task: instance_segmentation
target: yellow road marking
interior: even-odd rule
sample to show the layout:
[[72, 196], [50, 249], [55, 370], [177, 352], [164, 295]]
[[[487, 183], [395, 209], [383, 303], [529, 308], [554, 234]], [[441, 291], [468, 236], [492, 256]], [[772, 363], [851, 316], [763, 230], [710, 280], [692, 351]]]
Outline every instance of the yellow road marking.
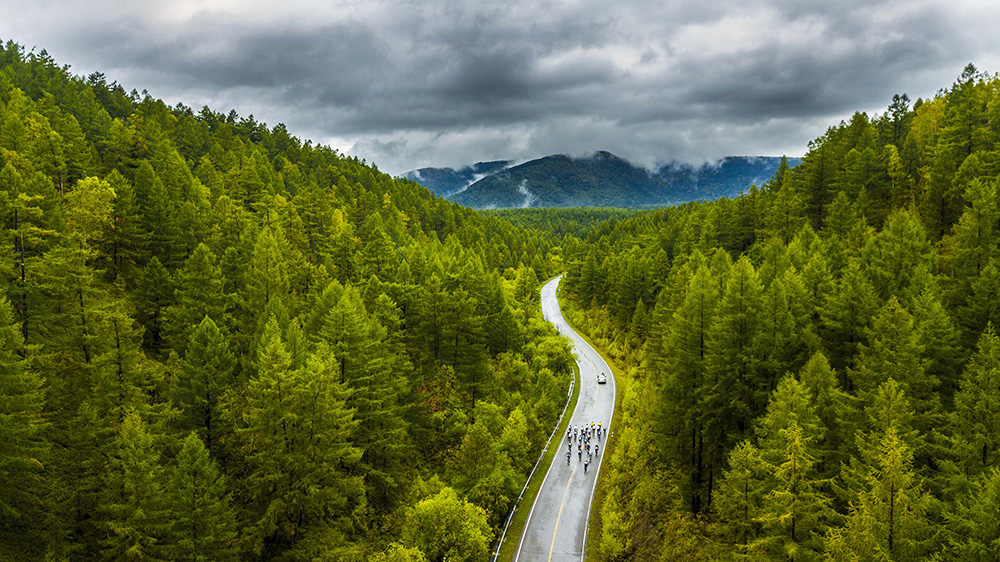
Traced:
[[551, 562], [557, 532], [559, 523], [565, 502], [566, 496], [568, 492], [572, 479], [576, 472], [577, 468], [574, 468], [571, 473], [570, 479], [567, 483], [567, 486], [563, 496], [553, 533], [553, 537], [548, 558], [548, 561]]

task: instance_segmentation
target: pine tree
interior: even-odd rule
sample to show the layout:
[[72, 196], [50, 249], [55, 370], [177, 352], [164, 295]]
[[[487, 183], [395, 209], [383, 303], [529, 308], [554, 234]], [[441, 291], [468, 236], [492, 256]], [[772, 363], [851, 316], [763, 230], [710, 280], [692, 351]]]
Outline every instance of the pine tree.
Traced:
[[758, 335], [762, 290], [754, 268], [747, 258], [743, 257], [734, 264], [727, 279], [725, 291], [720, 299], [716, 315], [706, 335], [708, 343], [705, 358], [706, 372], [712, 389], [707, 399], [708, 408], [705, 412], [705, 424], [711, 440], [710, 449], [714, 449], [716, 459], [721, 464], [722, 452], [747, 434], [752, 420], [763, 411], [770, 389], [759, 379], [760, 359], [753, 344]]
[[249, 311], [263, 311], [270, 302], [276, 298], [283, 300], [287, 297], [290, 287], [286, 260], [287, 254], [287, 244], [282, 233], [270, 227], [265, 227], [258, 236], [253, 248], [248, 275], [247, 300], [246, 304]]
[[883, 301], [892, 296], [903, 298], [907, 293], [912, 272], [919, 269], [930, 269], [932, 256], [930, 243], [917, 217], [909, 210], [896, 210], [889, 217], [881, 232], [875, 236], [865, 253], [869, 262], [868, 275], [877, 293]]
[[899, 560], [918, 560], [928, 552], [926, 542], [930, 534], [930, 525], [927, 519], [930, 497], [923, 490], [920, 482], [912, 469], [913, 453], [899, 437], [894, 428], [888, 428], [877, 443], [874, 462], [868, 469], [865, 486], [852, 502], [848, 516], [842, 527], [831, 529], [827, 538], [827, 558], [834, 561], [872, 559]]
[[940, 409], [936, 389], [939, 381], [927, 373], [923, 347], [913, 318], [893, 296], [877, 315], [867, 333], [868, 343], [860, 346], [857, 368], [851, 370], [851, 377], [861, 399], [868, 402], [879, 385], [892, 378], [898, 383], [912, 402], [916, 411], [920, 413], [918, 427], [922, 429], [929, 429], [930, 418]]
[[182, 409], [179, 424], [182, 430], [195, 430], [204, 441], [210, 453], [214, 453], [220, 433], [220, 402], [223, 395], [234, 383], [233, 372], [235, 365], [235, 359], [224, 336], [210, 317], [206, 315], [191, 334], [185, 355], [181, 362], [175, 389], [176, 403]]
[[708, 484], [712, 467], [707, 449], [704, 418], [708, 415], [705, 403], [711, 382], [705, 375], [705, 358], [707, 351], [707, 334], [716, 312], [717, 294], [708, 267], [700, 266], [690, 281], [685, 298], [675, 313], [669, 325], [663, 325], [661, 329], [667, 331], [662, 346], [662, 359], [650, 358], [651, 368], [661, 375], [662, 382], [655, 389], [657, 396], [656, 403], [662, 407], [655, 419], [654, 429], [666, 442], [665, 453], [678, 460], [688, 482], [680, 487], [688, 497], [691, 513], [698, 513], [708, 505]]
[[104, 524], [107, 534], [103, 541], [102, 556], [108, 560], [134, 560], [141, 561], [162, 559], [161, 542], [166, 522], [162, 493], [162, 468], [159, 463], [159, 455], [154, 446], [153, 439], [140, 416], [131, 411], [124, 418], [114, 442], [114, 455], [104, 476], [103, 497]]
[[174, 303], [175, 296], [174, 289], [174, 279], [155, 255], [148, 263], [142, 273], [138, 282], [136, 312], [137, 319], [144, 329], [144, 346], [152, 352], [160, 353], [167, 344], [166, 312]]
[[359, 460], [360, 452], [349, 443], [355, 424], [344, 402], [346, 392], [336, 379], [336, 365], [325, 348], [310, 357], [304, 370], [291, 370], [291, 357], [282, 340], [277, 321], [272, 317], [266, 325], [258, 352], [257, 371], [240, 396], [230, 395], [226, 417], [234, 426], [235, 450], [241, 461], [234, 464], [244, 508], [242, 545], [245, 554], [270, 557], [279, 555], [294, 559], [308, 558], [316, 536], [342, 530], [364, 491], [361, 480], [350, 473]]
[[845, 269], [835, 292], [828, 295], [822, 306], [821, 313], [822, 322], [819, 328], [820, 334], [828, 351], [834, 368], [842, 373], [843, 380], [841, 386], [847, 391], [851, 391], [850, 380], [847, 376], [848, 369], [854, 368], [859, 347], [868, 339], [865, 330], [878, 310], [879, 304], [873, 288], [867, 277], [856, 261], [851, 261]]
[[749, 547], [759, 538], [761, 530], [760, 517], [762, 513], [764, 496], [769, 492], [767, 465], [760, 457], [759, 450], [748, 440], [739, 443], [729, 454], [728, 468], [722, 475], [713, 507], [725, 531], [725, 536], [734, 543], [741, 558], [754, 559]]
[[166, 187], [148, 162], [144, 160], [135, 174], [135, 202], [143, 211], [140, 217], [144, 235], [149, 241], [149, 246], [153, 255], [169, 270], [176, 269], [183, 257], [180, 237], [181, 237], [180, 225], [176, 215], [176, 202], [172, 200]]
[[[0, 543], [11, 545], [23, 541], [40, 541], [38, 533], [44, 507], [43, 502], [46, 479], [44, 470], [48, 461], [51, 445], [43, 433], [46, 424], [42, 412], [44, 401], [42, 377], [29, 365], [20, 324], [14, 319], [12, 307], [5, 296], [0, 296], [0, 470], [4, 483], [0, 488]], [[0, 547], [0, 554], [7, 549]]]
[[795, 365], [802, 362], [805, 351], [803, 336], [806, 332], [804, 323], [808, 321], [811, 311], [806, 309], [808, 302], [803, 302], [806, 292], [801, 278], [793, 268], [781, 273], [764, 292], [761, 303], [759, 331], [755, 342], [755, 355], [761, 358], [760, 373], [761, 381], [768, 392], [775, 390], [780, 377]]
[[957, 499], [949, 518], [949, 541], [945, 552], [948, 559], [976, 562], [986, 562], [996, 560], [997, 556], [996, 548], [1000, 540], [1000, 468], [994, 467], [976, 479], [968, 493]]
[[768, 404], [766, 413], [757, 420], [755, 431], [757, 435], [761, 458], [773, 465], [780, 464], [784, 450], [788, 443], [788, 436], [784, 432], [794, 424], [801, 439], [805, 439], [812, 443], [823, 439], [826, 429], [817, 415], [809, 389], [789, 373], [779, 383]]
[[183, 353], [192, 333], [206, 316], [212, 319], [217, 327], [225, 326], [225, 312], [228, 300], [224, 292], [225, 281], [215, 255], [205, 244], [199, 244], [175, 277], [175, 289], [171, 305], [164, 310], [164, 332], [174, 351]]
[[174, 467], [164, 490], [164, 502], [169, 525], [164, 534], [163, 554], [165, 559], [181, 561], [212, 560], [224, 561], [237, 559], [234, 544], [237, 534], [236, 520], [226, 490], [225, 478], [219, 471], [201, 440], [196, 434], [192, 433], [185, 438]]
[[824, 438], [819, 439], [818, 445], [819, 470], [824, 477], [831, 477], [845, 460], [846, 443], [854, 438], [851, 431], [856, 409], [853, 398], [841, 390], [837, 383], [837, 377], [826, 358], [821, 352], [816, 352], [798, 373], [801, 384], [808, 389], [816, 415], [824, 429]]
[[998, 183], [976, 179], [971, 182], [965, 192], [966, 206], [954, 229], [954, 234], [945, 241], [949, 251], [946, 259], [950, 266], [951, 275], [954, 279], [949, 301], [955, 303], [961, 302], [963, 296], [968, 294], [972, 282], [989, 263], [1000, 256], [996, 246], [1000, 238], [1000, 208], [997, 203], [997, 195]]
[[48, 227], [45, 206], [45, 196], [39, 193], [38, 181], [27, 181], [9, 161], [0, 172], [0, 210], [6, 235], [5, 239], [13, 260], [11, 270], [3, 272], [0, 278], [9, 281], [8, 294], [21, 326], [22, 337], [28, 338], [35, 306], [31, 301], [32, 272], [51, 237], [57, 234]]
[[[774, 476], [774, 486], [762, 499], [762, 508], [758, 519], [765, 529], [761, 537], [750, 545], [750, 550], [756, 555], [775, 560], [815, 560], [823, 549], [822, 535], [825, 531], [826, 525], [834, 516], [831, 498], [821, 489], [825, 482], [817, 474], [817, 460], [812, 441], [795, 421], [791, 420], [779, 433], [782, 443], [776, 455], [776, 463], [770, 465]], [[771, 454], [762, 450], [762, 455]]]
[[962, 337], [962, 343], [966, 349], [971, 349], [988, 324], [1000, 325], [1000, 273], [999, 260], [991, 259], [975, 279], [971, 280], [971, 292], [967, 295], [964, 306], [959, 308], [956, 317], [963, 330]]
[[948, 311], [940, 300], [939, 291], [935, 288], [929, 288], [922, 291], [914, 300], [910, 306], [919, 336], [919, 342], [925, 351], [926, 367], [925, 373], [931, 378], [939, 381], [939, 391], [943, 405], [949, 408], [958, 386], [958, 379], [964, 357], [960, 344], [960, 332]]
[[397, 473], [402, 470], [405, 439], [407, 425], [403, 418], [403, 395], [407, 388], [405, 375], [410, 369], [408, 361], [389, 343], [385, 329], [369, 316], [357, 290], [351, 286], [345, 290], [335, 307], [328, 313], [322, 334], [332, 358], [340, 368], [341, 382], [352, 390], [346, 404], [354, 410], [357, 423], [354, 444], [362, 450], [361, 469], [365, 474], [369, 499], [373, 507], [386, 511], [399, 500], [403, 480]]
[[1000, 341], [990, 323], [982, 335], [976, 352], [970, 359], [961, 378], [959, 389], [955, 397], [955, 411], [952, 418], [954, 453], [957, 461], [967, 476], [975, 476], [992, 467], [1000, 466]]
[[807, 219], [803, 212], [805, 208], [805, 198], [799, 191], [798, 187], [790, 174], [786, 173], [781, 179], [779, 188], [774, 192], [765, 220], [765, 229], [768, 238], [774, 239], [787, 244], [806, 221]]
[[143, 219], [141, 210], [137, 202], [133, 184], [126, 179], [117, 170], [113, 170], [107, 175], [107, 180], [115, 192], [114, 208], [111, 222], [98, 243], [100, 251], [100, 261], [111, 280], [124, 279], [130, 284], [136, 282], [142, 270], [141, 264], [146, 259], [149, 233], [145, 232], [142, 225]]

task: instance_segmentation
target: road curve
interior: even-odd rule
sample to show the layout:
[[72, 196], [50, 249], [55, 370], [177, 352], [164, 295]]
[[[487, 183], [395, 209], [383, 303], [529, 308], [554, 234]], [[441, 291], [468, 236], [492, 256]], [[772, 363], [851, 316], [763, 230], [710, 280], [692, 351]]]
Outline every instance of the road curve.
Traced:
[[[567, 464], [567, 437], [564, 433], [556, 436], [550, 446], [557, 447], [557, 453], [548, 471], [530, 512], [515, 553], [514, 562], [550, 562], [579, 561], [584, 559], [589, 511], [600, 464], [603, 459], [605, 438], [592, 440], [592, 449], [595, 444], [601, 449], [585, 473], [584, 462], [588, 456], [585, 449], [580, 461], [574, 441], [571, 459]], [[610, 424], [615, 402], [615, 379], [609, 367], [596, 351], [571, 329], [562, 316], [556, 295], [561, 276], [545, 284], [541, 293], [541, 304], [544, 318], [555, 326], [558, 331], [572, 340], [580, 372], [580, 392], [578, 402], [570, 417], [571, 427], [600, 422], [606, 427]], [[596, 376], [602, 372], [608, 375], [608, 383], [599, 385]]]

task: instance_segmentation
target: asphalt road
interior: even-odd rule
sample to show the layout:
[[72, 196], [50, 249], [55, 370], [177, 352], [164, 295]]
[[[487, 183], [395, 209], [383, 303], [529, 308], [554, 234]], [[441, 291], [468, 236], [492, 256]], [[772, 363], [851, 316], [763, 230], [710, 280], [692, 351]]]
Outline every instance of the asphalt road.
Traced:
[[[588, 456], [584, 448], [583, 461], [579, 460], [576, 443], [573, 444], [571, 460], [567, 463], [567, 438], [565, 432], [550, 444], [559, 450], [545, 477], [519, 541], [514, 562], [581, 561], [584, 557], [584, 546], [591, 501], [602, 458], [605, 438], [591, 440], [591, 447], [598, 445], [601, 449], [584, 473], [584, 463]], [[615, 379], [609, 367], [596, 351], [571, 329], [562, 316], [556, 296], [560, 276], [544, 286], [541, 293], [541, 303], [544, 318], [555, 326], [558, 331], [572, 340], [580, 371], [581, 382], [579, 398], [569, 423], [574, 427], [600, 422], [606, 427], [610, 423], [615, 401]], [[597, 376], [601, 371], [608, 375], [608, 383], [598, 385]]]

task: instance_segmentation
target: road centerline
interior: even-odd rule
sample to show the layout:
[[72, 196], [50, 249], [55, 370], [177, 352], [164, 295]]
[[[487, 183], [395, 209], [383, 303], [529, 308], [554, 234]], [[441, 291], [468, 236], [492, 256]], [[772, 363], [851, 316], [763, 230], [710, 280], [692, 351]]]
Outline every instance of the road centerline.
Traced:
[[572, 470], [565, 489], [560, 506], [553, 531], [552, 540], [548, 557], [548, 561], [551, 562], [559, 524], [565, 504], [565, 500], [577, 468], [575, 466]]

